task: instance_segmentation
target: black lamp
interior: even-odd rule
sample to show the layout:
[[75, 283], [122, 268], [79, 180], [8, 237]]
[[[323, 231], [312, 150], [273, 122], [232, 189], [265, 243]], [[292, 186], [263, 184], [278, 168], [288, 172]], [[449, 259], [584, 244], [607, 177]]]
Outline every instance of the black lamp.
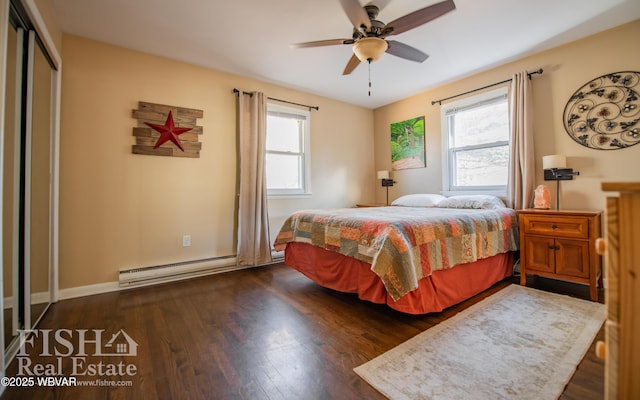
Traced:
[[389, 171], [387, 170], [383, 170], [381, 171], [377, 171], [377, 178], [380, 180], [383, 187], [386, 187], [386, 205], [389, 205], [389, 187], [394, 185], [394, 180], [389, 178]]
[[544, 181], [556, 180], [557, 184], [556, 197], [556, 209], [559, 210], [560, 196], [560, 180], [573, 180], [573, 175], [579, 175], [579, 172], [566, 167], [566, 157], [562, 155], [549, 155], [547, 156], [543, 156]]

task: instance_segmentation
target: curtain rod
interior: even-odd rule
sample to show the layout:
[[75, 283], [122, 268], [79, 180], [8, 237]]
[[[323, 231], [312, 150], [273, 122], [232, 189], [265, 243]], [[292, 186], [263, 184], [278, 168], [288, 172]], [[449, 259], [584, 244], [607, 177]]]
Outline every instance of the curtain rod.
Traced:
[[[441, 105], [443, 101], [462, 96], [468, 94], [472, 93], [505, 83], [512, 81], [512, 79], [508, 79], [503, 81], [484, 86], [479, 88], [475, 89], [462, 93], [438, 100], [432, 101], [431, 104], [433, 105], [437, 104]], [[542, 67], [541, 69], [528, 73], [527, 74], [530, 80], [531, 79], [531, 75], [544, 73]]]
[[[312, 106], [299, 103], [297, 103], [285, 100], [277, 99], [278, 98], [266, 97], [270, 100], [276, 101], [289, 104], [305, 107], [309, 108], [310, 111], [312, 109], [319, 110], [319, 106]], [[238, 94], [241, 92], [237, 88], [233, 88], [233, 93]], [[242, 93], [247, 95], [252, 96], [252, 93], [242, 91], [244, 92]]]

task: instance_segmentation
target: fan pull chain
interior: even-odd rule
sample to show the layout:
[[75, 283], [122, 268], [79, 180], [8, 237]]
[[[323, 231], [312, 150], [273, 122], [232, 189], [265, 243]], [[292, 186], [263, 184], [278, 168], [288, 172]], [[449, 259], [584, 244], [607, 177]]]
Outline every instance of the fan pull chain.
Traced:
[[371, 59], [368, 59], [368, 69], [369, 67], [368, 74], [368, 84], [369, 88], [368, 95], [370, 98], [371, 94], [371, 85], [372, 87], [371, 80]]

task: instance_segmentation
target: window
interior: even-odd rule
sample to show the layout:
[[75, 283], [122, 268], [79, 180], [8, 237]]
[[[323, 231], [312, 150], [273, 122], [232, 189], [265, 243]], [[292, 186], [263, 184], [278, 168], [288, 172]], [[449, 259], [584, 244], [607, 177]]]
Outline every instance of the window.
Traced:
[[447, 194], [476, 193], [494, 194], [500, 196], [506, 195], [510, 146], [509, 141], [510, 133], [507, 88], [497, 90], [448, 104], [442, 107], [443, 151], [443, 191]]
[[272, 197], [310, 194], [310, 152], [309, 148], [310, 136], [309, 132], [310, 112], [303, 110], [276, 105], [268, 104], [267, 111], [266, 167], [267, 193]]

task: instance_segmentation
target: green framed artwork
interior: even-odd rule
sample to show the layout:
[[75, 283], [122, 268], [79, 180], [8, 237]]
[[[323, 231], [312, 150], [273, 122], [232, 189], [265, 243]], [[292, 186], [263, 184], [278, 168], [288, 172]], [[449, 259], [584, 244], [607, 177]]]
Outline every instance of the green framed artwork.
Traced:
[[422, 168], [426, 167], [425, 141], [425, 116], [415, 118], [390, 124], [390, 139], [392, 163], [392, 170], [397, 170], [418, 168]]

